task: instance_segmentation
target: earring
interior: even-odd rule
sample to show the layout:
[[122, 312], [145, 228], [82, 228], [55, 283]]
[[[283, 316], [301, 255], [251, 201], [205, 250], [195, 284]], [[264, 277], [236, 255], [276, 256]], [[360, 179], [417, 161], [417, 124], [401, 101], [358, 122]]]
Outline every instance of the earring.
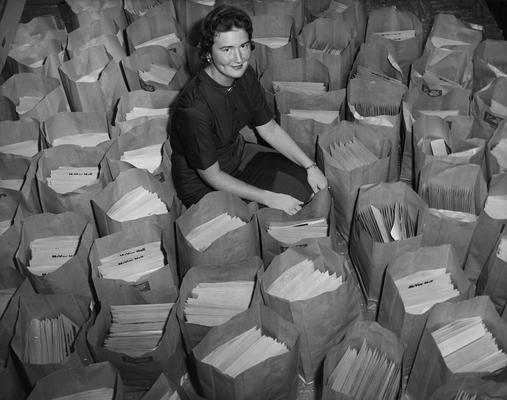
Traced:
[[213, 62], [212, 61], [211, 55], [209, 53], [206, 57], [206, 61], [209, 63]]

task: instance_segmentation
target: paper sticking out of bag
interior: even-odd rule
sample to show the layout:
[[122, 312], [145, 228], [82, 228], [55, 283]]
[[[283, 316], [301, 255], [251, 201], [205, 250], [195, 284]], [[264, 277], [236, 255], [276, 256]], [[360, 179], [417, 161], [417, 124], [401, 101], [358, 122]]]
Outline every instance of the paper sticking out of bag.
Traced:
[[121, 222], [133, 220], [152, 215], [168, 214], [167, 206], [162, 202], [156, 193], [152, 193], [141, 186], [139, 186], [123, 195], [118, 201], [113, 204], [107, 212], [107, 215], [114, 220]]
[[337, 167], [343, 170], [350, 171], [371, 164], [379, 159], [366, 147], [359, 141], [354, 138], [352, 141], [345, 143], [332, 143], [329, 148], [329, 153], [335, 162]]
[[102, 387], [104, 388], [91, 389], [70, 394], [64, 396], [54, 397], [53, 400], [87, 400], [91, 399], [98, 400], [112, 400], [114, 395], [114, 389], [110, 388]]
[[267, 232], [275, 239], [283, 243], [293, 244], [305, 239], [324, 237], [327, 237], [328, 225], [326, 218], [314, 218], [310, 219], [286, 222], [271, 222], [267, 227]]
[[16, 112], [20, 115], [22, 115], [33, 109], [42, 99], [42, 97], [36, 96], [21, 96], [19, 99], [19, 103], [16, 107]]
[[0, 153], [9, 154], [13, 154], [25, 157], [32, 157], [38, 153], [38, 140], [27, 140], [29, 141], [24, 141], [1, 146], [0, 147]]
[[164, 85], [168, 85], [172, 80], [177, 73], [177, 69], [162, 65], [155, 64], [151, 64], [149, 69], [145, 71], [138, 71], [140, 79], [146, 83], [150, 83], [150, 82], [163, 84]]
[[374, 32], [374, 34], [387, 39], [395, 41], [402, 41], [416, 37], [415, 36], [415, 30], [400, 30], [398, 31], [397, 31]]
[[282, 47], [288, 44], [289, 38], [290, 37], [279, 36], [281, 37], [260, 37], [252, 38], [252, 41], [266, 46], [270, 48], [275, 49]]
[[257, 327], [253, 327], [238, 336], [231, 339], [216, 348], [203, 358], [202, 362], [209, 364], [220, 370], [225, 374], [234, 378], [243, 372], [265, 360], [288, 352], [287, 346], [273, 338], [262, 334], [261, 330]]
[[175, 44], [181, 41], [180, 40], [177, 36], [175, 32], [160, 36], [134, 46], [136, 50], [140, 48], [148, 46], [157, 45], [161, 46], [167, 49], [168, 48], [174, 44]]
[[135, 166], [136, 168], [145, 169], [152, 173], [159, 167], [162, 160], [162, 144], [157, 144], [153, 145], [147, 146], [132, 150], [127, 150], [121, 155], [120, 160], [127, 162]]
[[311, 94], [317, 94], [328, 91], [326, 85], [324, 82], [307, 82], [285, 81], [273, 81], [272, 83], [274, 92], [284, 90], [296, 93]]
[[204, 251], [216, 240], [220, 237], [246, 224], [241, 218], [224, 213], [223, 213], [192, 229], [186, 236], [186, 240], [198, 251]]
[[110, 139], [109, 134], [104, 132], [99, 132], [95, 133], [88, 133], [73, 135], [64, 136], [60, 137], [54, 139], [52, 145], [55, 147], [61, 145], [71, 144], [83, 147], [94, 147], [101, 143]]
[[489, 195], [486, 200], [484, 210], [490, 217], [496, 220], [500, 220], [507, 219], [507, 195]]
[[312, 119], [321, 123], [325, 124], [329, 124], [340, 117], [340, 110], [333, 111], [335, 110], [310, 110], [294, 109], [290, 109], [288, 116], [298, 119]]
[[82, 187], [98, 183], [98, 177], [99, 167], [80, 167], [60, 166], [55, 170], [51, 170], [50, 175], [47, 179], [48, 186], [58, 193], [62, 194], [70, 192]]
[[79, 242], [80, 237], [77, 235], [70, 235], [66, 236], [62, 235], [60, 236], [54, 236], [35, 239], [30, 242], [30, 248], [31, 256], [29, 263], [28, 270], [35, 275], [39, 275], [41, 276], [52, 272], [56, 270], [75, 255]]
[[430, 142], [431, 149], [434, 156], [444, 156], [448, 154], [448, 152], [446, 144], [444, 139], [435, 139]]
[[168, 117], [169, 113], [169, 108], [156, 108], [138, 107], [134, 106], [131, 111], [127, 112], [125, 116], [125, 120], [128, 121], [142, 117]]

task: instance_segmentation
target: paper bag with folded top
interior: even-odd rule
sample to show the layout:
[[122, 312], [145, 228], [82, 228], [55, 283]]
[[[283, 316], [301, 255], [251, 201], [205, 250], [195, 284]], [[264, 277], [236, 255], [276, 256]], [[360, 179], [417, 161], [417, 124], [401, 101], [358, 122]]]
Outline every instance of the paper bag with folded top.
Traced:
[[119, 128], [120, 132], [124, 133], [146, 122], [151, 119], [160, 119], [167, 122], [169, 119], [169, 109], [179, 92], [172, 90], [161, 90], [150, 92], [143, 90], [136, 90], [128, 93], [121, 97], [117, 107], [115, 126]]
[[477, 47], [473, 59], [473, 91], [476, 92], [482, 89], [501, 76], [507, 76], [507, 41], [503, 40], [484, 39]]
[[[490, 300], [487, 296], [479, 296], [453, 303], [448, 302], [435, 305], [429, 313], [426, 325], [421, 338], [406, 392], [410, 398], [417, 400], [428, 399], [436, 390], [450, 381], [457, 378], [497, 378], [502, 381], [506, 354], [507, 322], [501, 319]], [[490, 365], [486, 359], [482, 366], [475, 363], [490, 354], [489, 360], [501, 360], [495, 365]], [[492, 355], [495, 348], [497, 353]]]
[[2, 135], [0, 138], [0, 153], [16, 155], [30, 159], [38, 153], [40, 148], [40, 126], [37, 120], [30, 118], [23, 118], [23, 119], [16, 121], [5, 120], [0, 122], [0, 130], [2, 131]]
[[300, 361], [300, 373], [306, 383], [313, 381], [321, 376], [324, 358], [329, 349], [339, 343], [350, 327], [359, 318], [360, 310], [361, 293], [351, 280], [352, 273], [344, 257], [333, 251], [329, 245], [321, 239], [308, 240], [307, 247], [292, 247], [273, 259], [263, 275], [261, 287], [264, 300], [267, 305], [285, 319], [294, 323], [300, 335], [299, 357]]
[[197, 203], [188, 208], [176, 221], [176, 229], [179, 266], [179, 273], [182, 278], [190, 268], [196, 265], [225, 264], [251, 257], [260, 255], [259, 235], [257, 229], [256, 210], [254, 202], [248, 205], [238, 197], [226, 192], [216, 191], [207, 194]]
[[186, 58], [182, 55], [169, 50], [159, 45], [153, 45], [140, 48], [134, 51], [130, 56], [123, 58], [121, 65], [126, 78], [127, 84], [131, 92], [141, 89], [152, 92], [158, 90], [181, 90], [190, 79], [191, 77], [186, 64]]
[[359, 189], [362, 185], [387, 181], [389, 170], [389, 158], [392, 153], [391, 143], [385, 128], [343, 121], [335, 128], [329, 129], [319, 136], [317, 154], [317, 164], [321, 165], [329, 183], [336, 214], [336, 227], [345, 239], [349, 237], [353, 212]]
[[258, 76], [261, 76], [270, 64], [275, 64], [282, 60], [294, 59], [296, 55], [295, 31], [293, 18], [289, 15], [268, 13], [252, 16], [253, 35], [252, 40], [255, 45], [255, 51], [252, 52], [250, 63], [254, 68]]
[[33, 118], [42, 122], [59, 112], [70, 110], [68, 102], [63, 88], [60, 84], [59, 80], [49, 77], [43, 77], [34, 73], [20, 73], [12, 76], [0, 87], [0, 92], [11, 100], [16, 106], [16, 111], [19, 116], [23, 118]]
[[324, 18], [319, 18], [304, 26], [298, 38], [298, 56], [304, 58], [317, 60], [324, 64], [329, 70], [329, 88], [333, 90], [345, 88], [347, 84], [347, 79], [351, 69], [357, 48], [351, 23], [343, 19], [343, 18], [333, 20]]
[[24, 294], [19, 301], [19, 312], [16, 324], [15, 333], [11, 343], [11, 348], [31, 388], [35, 385], [37, 381], [55, 371], [84, 366], [92, 363], [93, 359], [87, 347], [85, 337], [86, 331], [91, 321], [90, 302], [89, 297], [67, 294]]
[[421, 114], [438, 116], [444, 118], [448, 116], [469, 115], [470, 100], [471, 90], [457, 87], [444, 86], [425, 74], [420, 82], [420, 85], [411, 86], [405, 95], [402, 104], [403, 109], [404, 129], [403, 152], [400, 177], [404, 181], [410, 184], [414, 184], [413, 149], [413, 135], [412, 131], [414, 122], [418, 119]]
[[473, 295], [470, 283], [466, 278], [459, 262], [458, 256], [453, 246], [449, 244], [443, 244], [438, 246], [422, 247], [416, 250], [407, 252], [396, 257], [387, 267], [378, 311], [377, 320], [382, 326], [394, 332], [403, 344], [404, 348], [402, 380], [404, 387], [408, 380], [418, 346], [430, 309], [436, 304], [443, 302], [455, 302], [469, 298]]
[[297, 35], [304, 25], [304, 0], [256, 0], [252, 2], [253, 4], [253, 12], [254, 16], [269, 15], [286, 15], [292, 18], [294, 22], [294, 31]]
[[37, 292], [46, 294], [67, 293], [77, 294], [91, 298], [92, 294], [89, 282], [89, 269], [87, 258], [93, 240], [96, 236], [96, 229], [84, 217], [72, 212], [64, 212], [59, 214], [43, 213], [34, 215], [24, 219], [20, 243], [16, 256], [16, 261], [20, 270], [29, 278]]
[[87, 398], [119, 400], [123, 399], [124, 393], [122, 380], [116, 368], [110, 362], [102, 362], [85, 366], [59, 370], [46, 376], [39, 381], [28, 397], [31, 400], [48, 400], [52, 398], [70, 398], [82, 396], [90, 396]]
[[179, 298], [176, 311], [186, 351], [189, 355], [192, 350], [213, 327], [223, 324], [255, 303], [263, 301], [260, 296], [259, 280], [262, 275], [264, 265], [259, 257], [255, 256], [246, 259], [224, 264], [193, 266], [187, 273], [182, 281]]
[[349, 250], [352, 262], [358, 274], [360, 282], [370, 306], [375, 309], [379, 298], [385, 270], [388, 264], [400, 254], [420, 248], [422, 237], [422, 228], [421, 221], [427, 210], [426, 204], [410, 187], [402, 182], [391, 182], [365, 185], [360, 188], [354, 213], [349, 244]]
[[166, 229], [172, 225], [177, 216], [176, 196], [172, 190], [152, 176], [148, 171], [134, 168], [120, 173], [116, 179], [110, 183], [91, 201], [99, 234], [103, 236], [134, 227], [139, 221], [149, 220], [161, 228]]
[[75, 57], [81, 52], [87, 48], [103, 44], [107, 52], [112, 58], [118, 62], [124, 57], [126, 57], [126, 45], [123, 36], [123, 31], [119, 29], [116, 23], [111, 18], [104, 18], [99, 20], [93, 21], [89, 24], [76, 29], [69, 33], [67, 46], [67, 50], [71, 58]]
[[[175, 242], [173, 229], [163, 230], [147, 221], [130, 229], [95, 239], [90, 250], [89, 258], [91, 269], [91, 274], [95, 283], [100, 282], [100, 288], [110, 292], [115, 286], [116, 281], [122, 284], [128, 284], [137, 289], [147, 302], [163, 302], [168, 301], [167, 297], [171, 289], [179, 286], [177, 271]], [[98, 291], [99, 287], [96, 283], [95, 287], [99, 301], [104, 297], [103, 293]]]
[[170, 301], [165, 303], [152, 303], [145, 300], [137, 289], [129, 285], [118, 285], [115, 291], [106, 293], [101, 302], [101, 309], [87, 335], [87, 342], [96, 361], [109, 361], [117, 368], [125, 384], [143, 391], [149, 389], [162, 372], [175, 382], [180, 382], [181, 377], [186, 373], [185, 359], [174, 304], [177, 298], [177, 290], [172, 291]]
[[169, 50], [175, 45], [180, 45], [185, 36], [182, 29], [177, 21], [165, 13], [160, 13], [149, 16], [145, 16], [138, 19], [127, 27], [126, 31], [129, 53], [131, 54], [136, 50], [146, 46], [155, 45], [159, 45]]
[[358, 77], [363, 79], [387, 81], [401, 84], [403, 80], [403, 72], [401, 68], [385, 46], [380, 43], [362, 43], [353, 65], [351, 69], [350, 78]]
[[474, 125], [476, 125], [473, 118], [462, 116], [449, 116], [444, 119], [437, 116], [427, 115], [421, 115], [415, 122], [413, 127], [414, 167], [415, 184], [418, 185], [420, 173], [423, 167], [434, 160], [443, 160], [452, 163], [465, 163], [475, 164], [483, 167], [484, 161], [485, 140], [475, 137], [471, 137], [475, 132]]
[[396, 399], [401, 389], [400, 371], [402, 362], [403, 347], [398, 338], [389, 330], [384, 328], [376, 322], [370, 321], [357, 321], [346, 334], [345, 338], [328, 352], [324, 363], [323, 390], [323, 400], [343, 400], [353, 398], [377, 398]]
[[481, 137], [487, 140], [489, 140], [502, 121], [507, 118], [507, 76], [501, 76], [492, 81], [490, 85], [479, 91], [474, 93], [471, 108], [471, 115], [478, 119], [482, 128], [481, 133]]
[[181, 386], [174, 382], [163, 373], [160, 374], [160, 375], [148, 391], [141, 398], [141, 400], [159, 400], [165, 397], [169, 400], [177, 399], [184, 400], [190, 400], [183, 388]]
[[435, 208], [468, 213], [478, 215], [482, 212], [487, 195], [487, 186], [481, 169], [478, 165], [472, 164], [457, 164], [443, 160], [435, 160], [422, 168], [418, 191], [419, 195], [424, 199], [430, 208]]
[[90, 202], [103, 188], [107, 182], [101, 177], [99, 166], [100, 161], [104, 155], [105, 149], [100, 147], [82, 147], [71, 145], [64, 145], [44, 150], [38, 160], [36, 178], [41, 204], [43, 211], [57, 214], [66, 211], [73, 211], [85, 217], [91, 224], [95, 225], [93, 213]]
[[223, 324], [212, 328], [198, 345], [192, 351], [195, 360], [199, 384], [206, 398], [216, 400], [226, 398], [239, 400], [272, 398], [294, 400], [297, 396], [297, 382], [299, 335], [295, 326], [272, 310], [258, 303]]
[[459, 377], [446, 382], [446, 384], [437, 389], [429, 398], [429, 400], [444, 400], [458, 396], [480, 396], [477, 398], [492, 399], [499, 399], [507, 396], [507, 384], [504, 382], [499, 382], [477, 378], [463, 377]]
[[306, 95], [309, 94], [321, 94], [328, 91], [330, 78], [328, 68], [316, 59], [299, 58], [290, 60], [283, 60], [268, 67], [260, 79], [260, 81], [265, 91], [266, 98], [268, 105], [273, 112], [276, 110], [274, 97], [276, 92], [286, 90]]
[[389, 53], [396, 61], [402, 70], [403, 82], [408, 85], [410, 66], [422, 53], [424, 36], [422, 23], [415, 14], [410, 11], [397, 9], [393, 6], [391, 7], [383, 7], [370, 11], [368, 18], [365, 42], [380, 44], [386, 47]]
[[488, 175], [490, 177], [499, 173], [507, 172], [507, 122], [503, 120], [494, 132], [486, 147], [486, 156]]
[[262, 208], [257, 213], [261, 242], [262, 259], [265, 265], [269, 265], [273, 258], [281, 253], [289, 247], [305, 246], [309, 239], [323, 237], [331, 237], [331, 242], [335, 244], [336, 232], [334, 228], [335, 220], [332, 197], [329, 190], [325, 189], [318, 192], [305, 204], [304, 204], [299, 212], [291, 216], [280, 210], [268, 208]]
[[121, 30], [125, 29], [128, 25], [121, 0], [99, 0], [91, 2], [88, 0], [65, 0], [68, 5], [74, 14], [71, 14], [72, 26], [80, 27], [89, 25], [91, 22], [107, 18], [113, 20]]

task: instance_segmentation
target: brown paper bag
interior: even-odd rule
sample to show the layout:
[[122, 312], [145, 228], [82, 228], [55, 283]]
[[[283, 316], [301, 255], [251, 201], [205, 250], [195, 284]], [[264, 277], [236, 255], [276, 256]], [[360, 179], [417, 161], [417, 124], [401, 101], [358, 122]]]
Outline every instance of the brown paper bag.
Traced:
[[[11, 343], [11, 348], [24, 373], [31, 388], [40, 379], [55, 371], [84, 366], [93, 362], [85, 341], [85, 332], [90, 320], [90, 299], [79, 295], [61, 294], [24, 294], [19, 300], [19, 312], [14, 336]], [[61, 363], [47, 364], [33, 364], [26, 362], [24, 354], [28, 339], [25, 332], [31, 320], [34, 319], [56, 318], [59, 314], [63, 314], [78, 326], [79, 330], [76, 334], [73, 350]]]
[[22, 118], [33, 118], [42, 122], [59, 112], [70, 110], [68, 102], [62, 87], [57, 79], [49, 77], [45, 77], [32, 73], [16, 74], [7, 80], [0, 88], [0, 92], [18, 106], [21, 98], [25, 96], [36, 97], [41, 99], [33, 108], [21, 114]]
[[[91, 289], [89, 281], [89, 269], [87, 261], [87, 256], [96, 234], [95, 227], [88, 223], [86, 219], [78, 214], [71, 212], [64, 212], [60, 214], [43, 213], [30, 216], [24, 220], [19, 248], [16, 254], [16, 259], [19, 268], [30, 280], [38, 293], [51, 294], [68, 293], [91, 297]], [[79, 243], [76, 249], [75, 255], [53, 272], [41, 275], [33, 273], [29, 270], [31, 255], [30, 244], [34, 239], [56, 236], [67, 236], [74, 235], [79, 236]], [[59, 257], [56, 251], [53, 256]]]
[[505, 163], [499, 163], [498, 159], [493, 152], [495, 148], [502, 141], [506, 142], [507, 136], [507, 122], [503, 120], [494, 132], [492, 137], [488, 142], [486, 148], [486, 156], [488, 176], [490, 178], [494, 175], [500, 173], [507, 172], [507, 165], [502, 165]]
[[[353, 36], [354, 32], [350, 23], [343, 19], [333, 19], [319, 18], [314, 21], [304, 26], [298, 38], [298, 56], [301, 57], [318, 60], [328, 68], [330, 77], [329, 84], [329, 89], [333, 90], [345, 88], [347, 85], [347, 79], [353, 63], [354, 56], [357, 50]], [[329, 46], [330, 51], [321, 50]]]
[[25, 23], [19, 23], [17, 27], [16, 34], [11, 47], [16, 47], [17, 45], [21, 45], [31, 38], [35, 40], [54, 39], [65, 45], [67, 38], [67, 32], [63, 20], [59, 19], [53, 15], [43, 15], [31, 19], [31, 20]]
[[407, 312], [395, 282], [400, 279], [416, 272], [437, 268], [445, 268], [447, 272], [451, 274], [451, 281], [460, 294], [446, 301], [455, 302], [469, 298], [473, 295], [470, 284], [459, 264], [457, 254], [451, 244], [445, 244], [440, 246], [424, 247], [400, 255], [387, 266], [378, 312], [377, 321], [384, 327], [392, 331], [397, 335], [404, 347], [402, 380], [404, 387], [408, 380], [418, 346], [430, 309], [421, 314], [415, 314]]
[[14, 102], [12, 101], [7, 97], [3, 95], [0, 95], [0, 121], [8, 120], [13, 121], [18, 119], [18, 116], [16, 112], [16, 108]]
[[[300, 363], [300, 371], [304, 381], [309, 382], [320, 378], [326, 353], [341, 340], [355, 320], [359, 319], [361, 295], [358, 289], [349, 278], [350, 272], [344, 257], [335, 252], [323, 242], [315, 239], [309, 241], [308, 246], [290, 248], [273, 259], [263, 276], [261, 285], [262, 293], [266, 305], [275, 311], [282, 317], [295, 325], [300, 337], [299, 355]], [[341, 277], [342, 281], [341, 285], [336, 289], [305, 300], [291, 301], [269, 294], [268, 288], [279, 276], [292, 266], [306, 259], [311, 260], [314, 264], [315, 269]]]
[[72, 145], [62, 145], [54, 148], [44, 150], [37, 164], [37, 171], [36, 175], [39, 194], [42, 208], [44, 212], [57, 214], [66, 211], [71, 211], [84, 216], [94, 227], [95, 223], [93, 213], [90, 202], [103, 188], [105, 184], [104, 180], [99, 178], [96, 182], [65, 193], [59, 193], [54, 190], [48, 185], [47, 180], [51, 175], [52, 170], [56, 170], [60, 167], [98, 167], [101, 159], [104, 155], [105, 149], [100, 147], [83, 147]]
[[162, 399], [166, 396], [172, 395], [176, 392], [180, 400], [190, 400], [185, 392], [182, 387], [175, 383], [170, 379], [163, 372], [160, 375], [152, 386], [141, 398], [141, 400], [158, 400]]
[[88, 0], [65, 0], [75, 15], [71, 15], [72, 19], [72, 26], [76, 26], [80, 27], [89, 25], [91, 22], [107, 18], [112, 19], [118, 26], [122, 30], [127, 27], [127, 20], [124, 12], [123, 5], [121, 0], [99, 0], [92, 2]]
[[341, 359], [348, 347], [359, 350], [364, 340], [369, 347], [385, 354], [387, 358], [401, 368], [403, 349], [399, 339], [390, 331], [384, 328], [375, 322], [369, 321], [357, 321], [347, 333], [344, 339], [327, 353], [324, 364], [323, 400], [340, 400], [351, 399], [351, 397], [343, 393], [339, 393], [332, 390], [329, 380], [331, 374], [338, 363]]
[[[421, 223], [422, 218], [427, 208], [423, 201], [412, 189], [402, 182], [393, 182], [391, 183], [380, 183], [372, 185], [366, 185], [360, 188], [353, 219], [349, 245], [350, 256], [359, 278], [360, 283], [371, 306], [375, 308], [379, 298], [385, 270], [389, 263], [402, 253], [420, 248], [422, 238]], [[376, 241], [360, 222], [360, 216], [370, 210], [370, 206], [374, 206], [380, 209], [387, 206], [394, 207], [396, 203], [406, 208], [410, 221], [406, 221], [412, 227], [413, 235], [401, 240], [396, 240], [386, 243]], [[387, 232], [391, 230], [392, 226], [386, 226]]]
[[417, 400], [427, 399], [432, 393], [452, 379], [457, 378], [468, 378], [491, 377], [493, 374], [483, 373], [453, 373], [448, 369], [431, 333], [446, 324], [461, 318], [480, 316], [487, 328], [492, 334], [499, 349], [505, 352], [507, 344], [507, 322], [501, 319], [487, 296], [480, 296], [454, 303], [442, 303], [434, 306], [430, 312], [419, 346], [407, 388], [408, 395]]
[[68, 396], [82, 392], [105, 388], [113, 390], [112, 400], [122, 400], [124, 394], [122, 381], [118, 372], [114, 366], [108, 362], [103, 362], [85, 366], [59, 370], [52, 373], [46, 376], [39, 381], [28, 397], [29, 400], [49, 400], [58, 397]]
[[503, 382], [498, 382], [476, 378], [467, 377], [465, 378], [460, 378], [452, 379], [434, 392], [428, 400], [444, 400], [455, 397], [457, 395], [464, 392], [470, 395], [477, 395], [481, 398], [488, 399], [499, 399], [507, 397], [507, 384]]
[[479, 120], [481, 128], [481, 137], [487, 140], [489, 140], [499, 125], [501, 121], [507, 117], [507, 76], [503, 76], [498, 78], [497, 78], [488, 86], [474, 94], [471, 109], [471, 114]]
[[296, 243], [285, 243], [277, 240], [268, 233], [268, 228], [270, 223], [282, 222], [289, 222], [315, 218], [326, 218], [328, 226], [328, 237], [331, 237], [331, 242], [335, 243], [336, 232], [333, 228], [335, 223], [331, 193], [327, 190], [321, 190], [315, 194], [311, 200], [304, 205], [299, 212], [291, 216], [280, 210], [269, 208], [262, 208], [257, 213], [261, 243], [262, 258], [265, 265], [269, 265], [275, 256], [279, 255], [289, 247], [305, 246], [309, 239], [304, 239]]
[[[230, 263], [247, 258], [260, 255], [259, 242], [256, 217], [252, 209], [238, 197], [226, 192], [215, 191], [207, 194], [197, 203], [188, 208], [176, 221], [176, 229], [179, 266], [179, 273], [182, 278], [191, 267], [198, 265], [209, 265]], [[204, 251], [198, 251], [187, 241], [186, 237], [192, 229], [223, 213], [227, 213], [232, 217], [237, 216], [246, 224], [218, 238]]]
[[[101, 309], [87, 335], [87, 342], [96, 361], [109, 361], [118, 369], [125, 384], [140, 390], [148, 390], [162, 372], [174, 381], [179, 382], [181, 377], [186, 373], [185, 360], [178, 324], [176, 318], [174, 305], [164, 326], [164, 332], [157, 347], [153, 350], [138, 357], [132, 357], [126, 354], [113, 351], [103, 347], [104, 340], [109, 331], [111, 324], [111, 315], [110, 311], [111, 305], [147, 304], [137, 289], [127, 285], [122, 285], [117, 287], [115, 291], [109, 293], [109, 298], [104, 298], [101, 304]], [[172, 302], [176, 302], [177, 292], [172, 292]]]
[[247, 281], [254, 281], [254, 288], [251, 301], [250, 306], [257, 302], [261, 302], [259, 284], [259, 280], [262, 275], [264, 265], [259, 257], [255, 256], [246, 259], [224, 264], [196, 266], [192, 267], [187, 273], [183, 279], [180, 289], [180, 296], [178, 302], [175, 306], [186, 352], [190, 354], [193, 348], [199, 344], [203, 338], [212, 328], [212, 327], [186, 322], [186, 317], [184, 312], [186, 300], [191, 296], [192, 291], [199, 283], [204, 282], [214, 283], [240, 280]]
[[[150, 174], [145, 170], [137, 169], [133, 168], [123, 172], [112, 182], [107, 185], [101, 193], [91, 200], [97, 226], [100, 236], [104, 236], [133, 227], [139, 222], [148, 220], [152, 222], [162, 229], [170, 228], [177, 216], [177, 212], [174, 192], [158, 181]], [[140, 186], [153, 193], [156, 193], [159, 198], [166, 206], [168, 211], [166, 214], [152, 215], [136, 219], [121, 222], [113, 219], [106, 214], [114, 203], [115, 204], [124, 194]]]
[[318, 110], [340, 111], [340, 120], [344, 118], [344, 104], [346, 92], [345, 88], [337, 90], [331, 90], [326, 92], [305, 94], [282, 90], [276, 92], [275, 97], [277, 112], [280, 115], [289, 113], [291, 109]]
[[[273, 14], [262, 14], [251, 17], [253, 31], [252, 40], [255, 44], [255, 48], [249, 61], [254, 68], [258, 77], [262, 75], [269, 65], [278, 63], [279, 61], [292, 59], [296, 57], [296, 44], [295, 40], [296, 34], [293, 18], [289, 15]], [[287, 42], [281, 47], [272, 48], [265, 44], [259, 43], [256, 39], [268, 38], [273, 37], [287, 38]], [[258, 2], [254, 2], [256, 5]]]
[[473, 91], [476, 92], [482, 89], [492, 82], [497, 77], [507, 75], [507, 41], [501, 40], [484, 39], [477, 47], [474, 53], [473, 60]]
[[[190, 73], [186, 64], [186, 58], [179, 54], [158, 45], [154, 45], [140, 48], [136, 50], [128, 57], [123, 58], [121, 63], [122, 69], [125, 75], [128, 87], [131, 92], [141, 89], [151, 92], [161, 90], [181, 90], [191, 78]], [[176, 70], [174, 76], [168, 84], [148, 80], [147, 82], [140, 77], [140, 72], [149, 70], [154, 65], [167, 67]]]
[[367, 43], [362, 43], [351, 70], [350, 77], [359, 77], [363, 79], [376, 80], [383, 80], [394, 83], [402, 83], [402, 81], [407, 81], [407, 79], [403, 77], [403, 71], [395, 59], [389, 52], [388, 48], [381, 43], [369, 42]]
[[[224, 324], [211, 329], [203, 339], [193, 350], [197, 371], [197, 375], [205, 397], [210, 400], [227, 399], [241, 400], [246, 399], [290, 399], [295, 400], [297, 396], [297, 382], [298, 352], [299, 344], [297, 331], [295, 326], [270, 309], [260, 304], [255, 304], [246, 311], [237, 315]], [[200, 361], [208, 354], [217, 347], [253, 327], [260, 328], [263, 335], [269, 336], [286, 345], [288, 349], [286, 353], [267, 359], [245, 371], [235, 378], [226, 375], [214, 367]]]
[[473, 164], [456, 164], [441, 160], [435, 160], [422, 168], [418, 193], [426, 202], [430, 208], [445, 209], [464, 212], [479, 215], [484, 205], [487, 195], [487, 187], [480, 166]]
[[[41, 149], [40, 126], [38, 121], [32, 118], [22, 118], [21, 120], [15, 121], [3, 120], [5, 121], [0, 121], [0, 130], [2, 134], [0, 137], [0, 146], [5, 146], [27, 141], [36, 141], [37, 145], [37, 152]], [[17, 154], [30, 160], [31, 157], [27, 155]], [[7, 151], [1, 153], [8, 154], [14, 154]]]
[[266, 15], [286, 15], [291, 17], [294, 21], [294, 28], [296, 35], [300, 32], [304, 24], [304, 0], [252, 0], [253, 8], [253, 12], [255, 16]]
[[[117, 286], [116, 282], [125, 285], [130, 285], [137, 289], [143, 298], [149, 303], [161, 303], [169, 301], [168, 297], [171, 292], [178, 288], [179, 282], [177, 274], [176, 253], [173, 229], [162, 230], [148, 221], [135, 225], [129, 230], [114, 233], [94, 240], [89, 253], [89, 259], [94, 283], [100, 281], [100, 285], [95, 285], [95, 291], [100, 302], [105, 295], [102, 291], [113, 292]], [[143, 256], [142, 245], [160, 240], [161, 249], [165, 256], [165, 262], [163, 267], [153, 272], [144, 275], [133, 282], [117, 279], [109, 279], [103, 278], [99, 271], [100, 259], [122, 251], [137, 247], [136, 251], [132, 256], [133, 260]]]
[[408, 84], [409, 73], [410, 65], [420, 56], [422, 52], [424, 36], [422, 23], [415, 14], [407, 10], [400, 10], [394, 6], [378, 8], [370, 11], [368, 18], [365, 43], [376, 43], [385, 46], [401, 68], [403, 72], [404, 83]]

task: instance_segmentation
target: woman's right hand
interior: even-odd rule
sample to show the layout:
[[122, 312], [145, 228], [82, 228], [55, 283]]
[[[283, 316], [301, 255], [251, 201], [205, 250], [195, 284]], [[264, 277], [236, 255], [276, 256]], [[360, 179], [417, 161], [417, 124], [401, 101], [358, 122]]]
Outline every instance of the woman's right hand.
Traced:
[[301, 210], [303, 202], [289, 195], [281, 193], [270, 192], [264, 204], [271, 208], [283, 210], [285, 212], [290, 215], [294, 215]]

